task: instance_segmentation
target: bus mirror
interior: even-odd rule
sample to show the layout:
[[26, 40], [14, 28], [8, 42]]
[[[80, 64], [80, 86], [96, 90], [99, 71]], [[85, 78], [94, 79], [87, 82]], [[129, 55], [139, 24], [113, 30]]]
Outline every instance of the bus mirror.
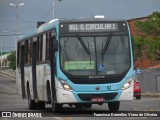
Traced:
[[53, 51], [58, 51], [58, 41], [54, 39], [53, 42]]

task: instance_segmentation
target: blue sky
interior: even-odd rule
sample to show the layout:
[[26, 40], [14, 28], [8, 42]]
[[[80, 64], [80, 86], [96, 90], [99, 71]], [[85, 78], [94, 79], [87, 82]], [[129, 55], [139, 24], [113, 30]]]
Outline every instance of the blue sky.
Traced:
[[[160, 13], [160, 0], [62, 0], [60, 3], [58, 0], [54, 0], [55, 2], [55, 18], [81, 18], [85, 17], [90, 18], [94, 16], [95, 15], [104, 15], [106, 19], [107, 18], [127, 19], [143, 17], [151, 14], [155, 11], [159, 11]], [[53, 17], [53, 0], [0, 0], [0, 34], [12, 34], [16, 32], [16, 11], [15, 7], [11, 6], [9, 6], [9, 2], [10, 3], [18, 4], [23, 2], [25, 5], [19, 7], [19, 32], [23, 34], [30, 31], [35, 28], [36, 28], [36, 21], [50, 21]], [[15, 48], [15, 44], [16, 36], [0, 36], [0, 39], [2, 39], [2, 46], [3, 51], [7, 51], [14, 50]], [[3, 31], [7, 31], [7, 33], [3, 33]]]

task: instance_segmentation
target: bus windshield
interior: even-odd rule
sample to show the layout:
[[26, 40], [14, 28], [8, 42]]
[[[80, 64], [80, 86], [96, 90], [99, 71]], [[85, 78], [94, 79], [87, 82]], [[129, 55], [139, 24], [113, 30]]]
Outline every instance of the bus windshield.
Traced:
[[112, 35], [106, 36], [81, 36], [77, 35], [79, 36], [65, 37], [61, 37], [60, 40], [60, 57], [61, 69], [65, 72], [71, 75], [75, 76], [79, 76], [100, 75], [105, 75], [120, 74], [124, 72], [129, 69], [130, 65], [130, 53], [129, 40], [127, 35], [111, 36]]

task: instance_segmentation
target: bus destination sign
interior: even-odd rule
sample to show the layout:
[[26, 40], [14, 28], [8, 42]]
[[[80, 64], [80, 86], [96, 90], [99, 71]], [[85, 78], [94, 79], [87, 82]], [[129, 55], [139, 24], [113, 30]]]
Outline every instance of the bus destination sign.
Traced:
[[118, 24], [114, 23], [82, 23], [80, 24], [69, 24], [68, 26], [69, 32], [98, 32], [113, 31], [118, 31]]

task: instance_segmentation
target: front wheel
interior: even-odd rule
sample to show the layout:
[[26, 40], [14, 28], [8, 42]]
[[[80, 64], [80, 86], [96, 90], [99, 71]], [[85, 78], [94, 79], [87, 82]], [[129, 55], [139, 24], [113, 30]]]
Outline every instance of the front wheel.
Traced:
[[75, 105], [76, 109], [82, 109], [83, 108], [83, 104], [79, 103], [78, 103]]
[[87, 103], [89, 104], [84, 104], [84, 108], [91, 108], [92, 106], [92, 104]]
[[52, 102], [52, 111], [55, 112], [62, 111], [62, 107], [63, 108], [62, 104], [57, 104], [59, 103]]
[[118, 111], [120, 106], [120, 102], [118, 101], [114, 102], [110, 102], [108, 103], [109, 111], [113, 112], [117, 112]]

